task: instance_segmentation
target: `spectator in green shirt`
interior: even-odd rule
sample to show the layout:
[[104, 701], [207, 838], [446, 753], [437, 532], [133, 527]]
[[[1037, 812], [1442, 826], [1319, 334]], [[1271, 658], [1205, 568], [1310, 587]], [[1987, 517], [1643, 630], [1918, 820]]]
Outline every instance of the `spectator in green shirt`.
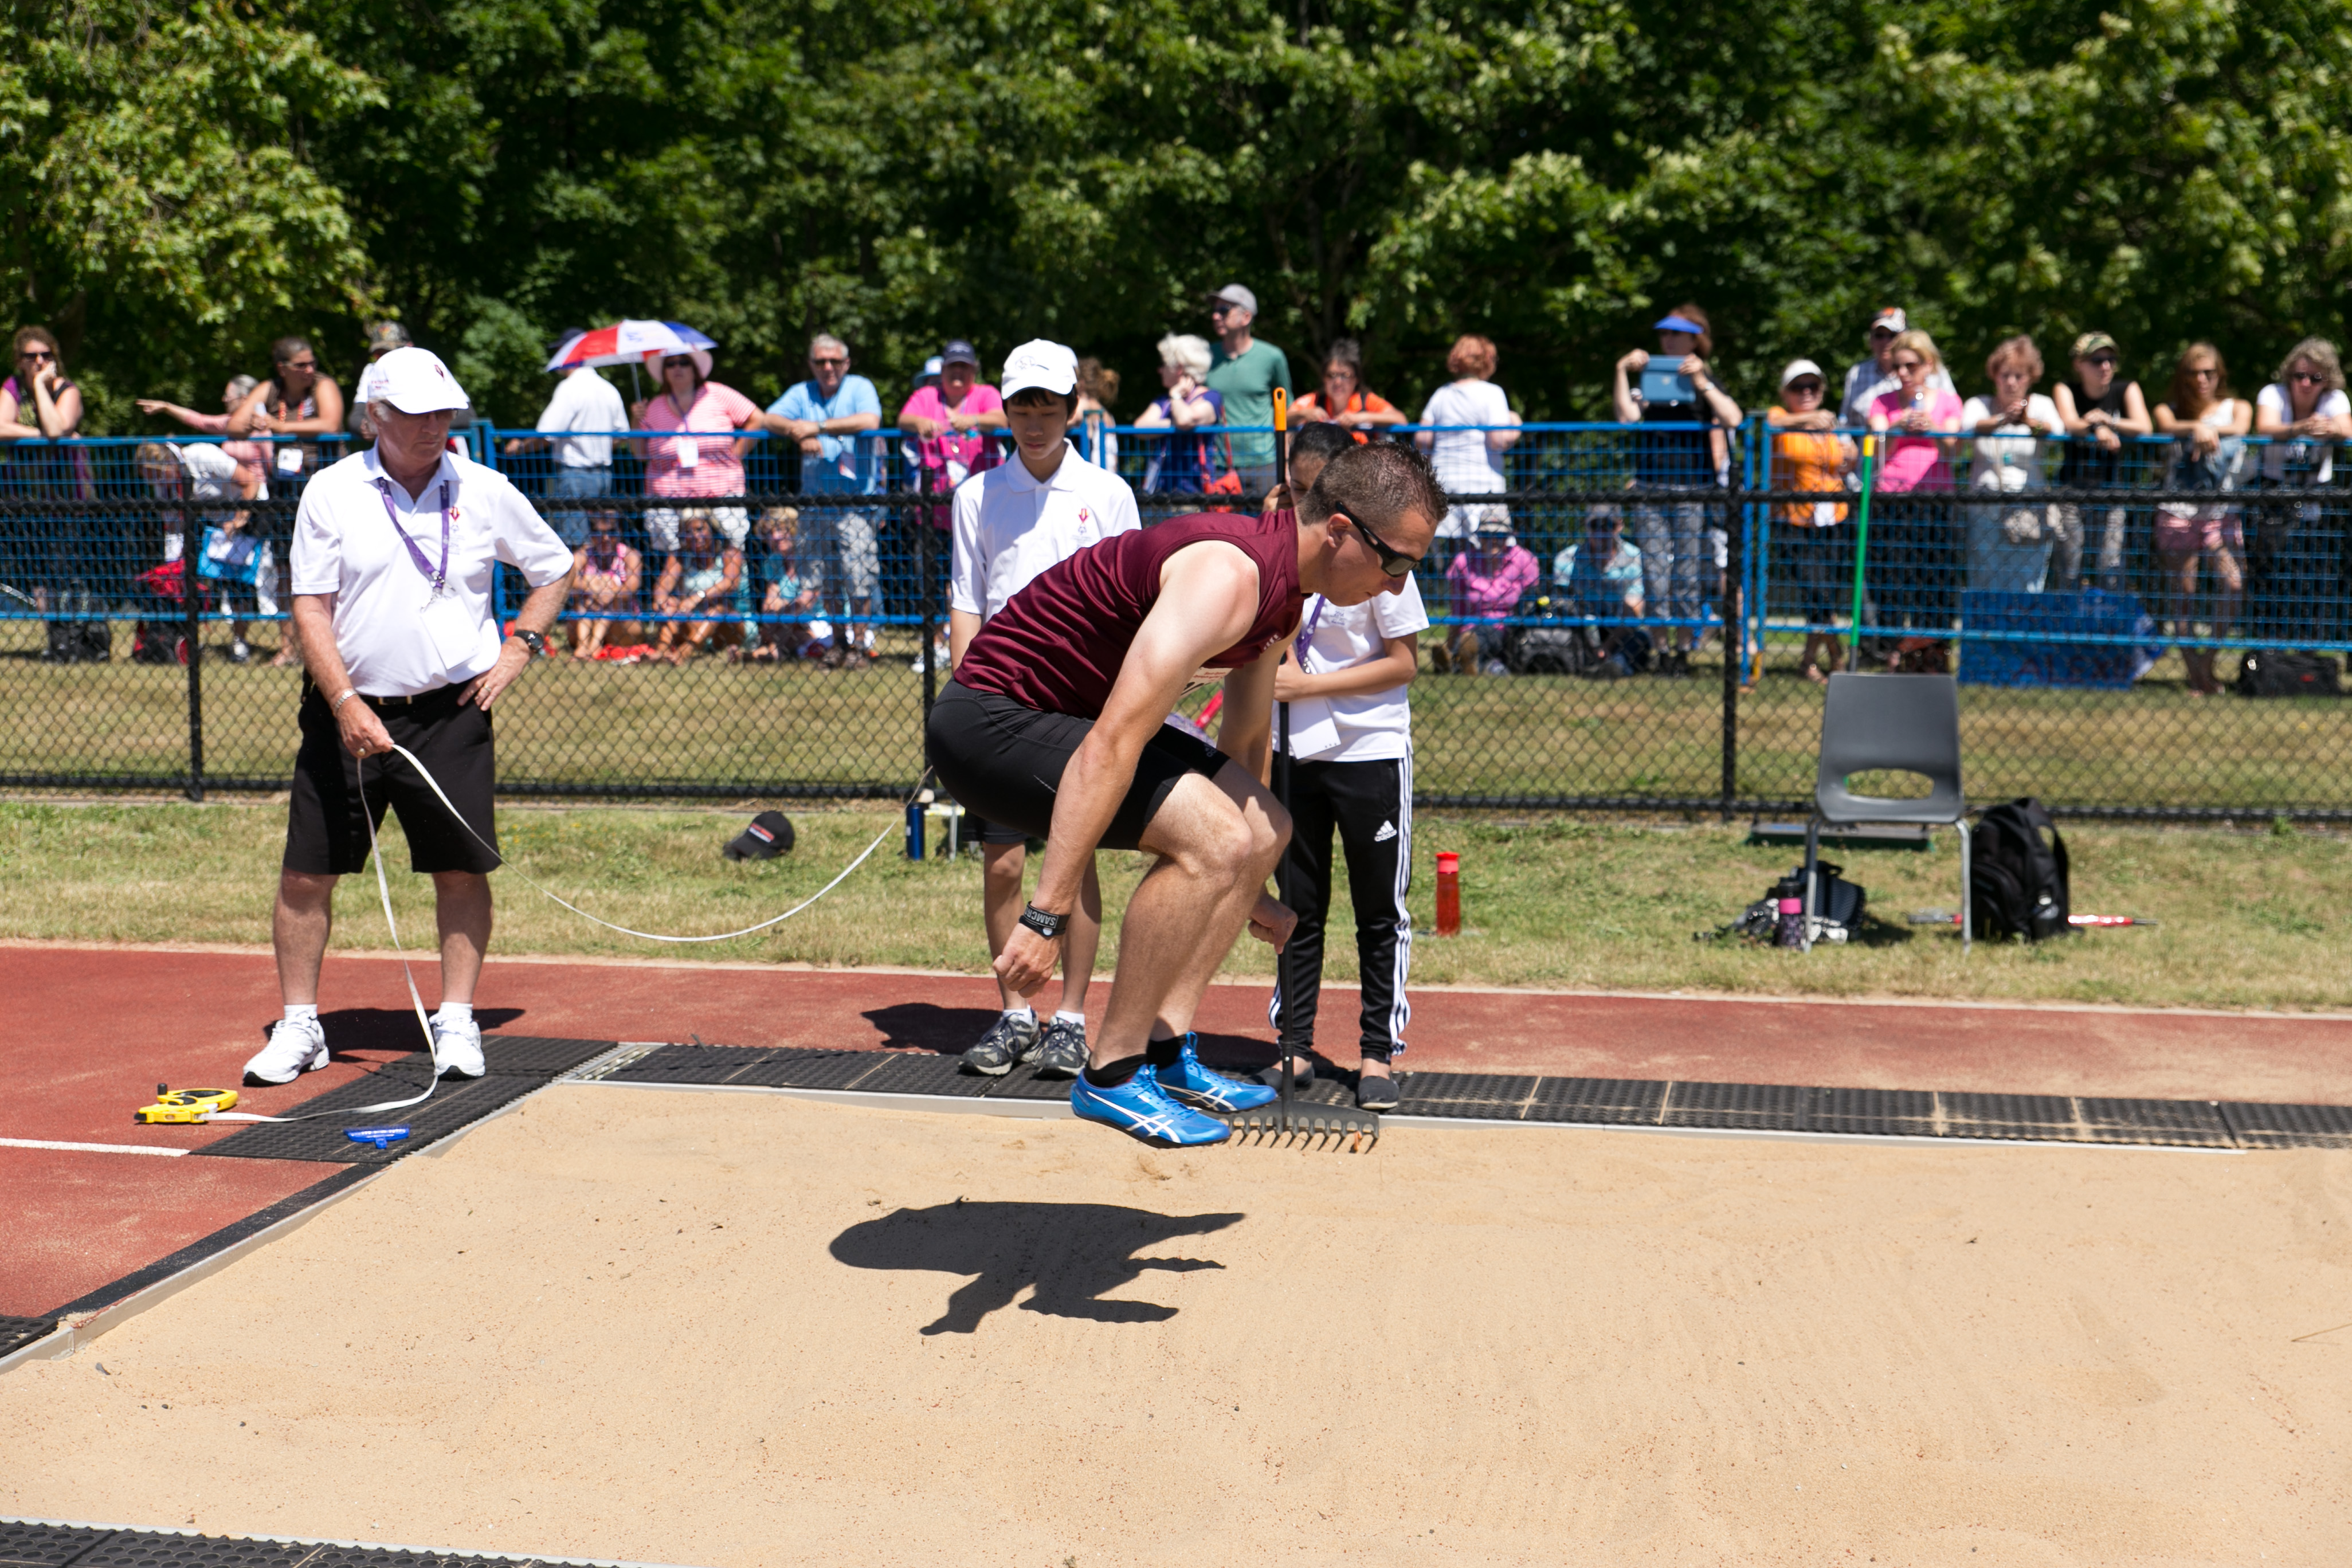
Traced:
[[[1273, 422], [1272, 391], [1278, 386], [1288, 395], [1292, 381], [1286, 353], [1280, 348], [1253, 340], [1251, 329], [1257, 307], [1254, 292], [1238, 283], [1226, 285], [1210, 297], [1210, 314], [1217, 341], [1204, 384], [1223, 397], [1226, 425], [1236, 427], [1270, 426]], [[1247, 497], [1262, 497], [1274, 486], [1275, 441], [1270, 432], [1231, 437], [1234, 463]]]

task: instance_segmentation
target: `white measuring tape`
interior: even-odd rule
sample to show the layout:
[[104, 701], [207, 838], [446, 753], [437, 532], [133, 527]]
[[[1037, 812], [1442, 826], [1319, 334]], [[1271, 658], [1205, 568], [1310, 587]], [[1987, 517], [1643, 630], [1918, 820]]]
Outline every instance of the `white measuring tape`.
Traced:
[[[390, 750], [405, 759], [467, 833], [530, 887], [568, 911], [612, 931], [645, 940], [675, 943], [698, 943], [734, 940], [770, 928], [805, 910], [837, 887], [866, 861], [898, 826], [887, 826], [831, 881], [803, 901], [782, 914], [738, 931], [709, 935], [680, 936], [641, 931], [611, 922], [574, 906], [522, 872], [471, 826], [418, 757], [395, 742]], [[366, 806], [363, 766], [358, 770], [359, 795], [368, 832], [381, 902], [395, 952], [399, 955], [413, 1008], [426, 1042], [427, 1063], [436, 1069], [423, 1090], [412, 1098], [368, 1106], [340, 1108], [292, 1116], [272, 1116], [239, 1111], [215, 1112], [203, 1120], [263, 1122], [289, 1122], [326, 1116], [352, 1116], [404, 1109], [429, 1100], [439, 1082], [433, 1032], [404, 948], [399, 939], [373, 815]]]

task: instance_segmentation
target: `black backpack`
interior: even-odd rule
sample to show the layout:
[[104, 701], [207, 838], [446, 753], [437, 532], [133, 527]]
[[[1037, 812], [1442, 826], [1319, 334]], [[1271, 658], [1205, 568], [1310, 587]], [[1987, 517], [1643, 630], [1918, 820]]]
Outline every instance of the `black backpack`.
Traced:
[[2259, 698], [2340, 695], [2340, 666], [2333, 658], [2284, 650], [2257, 649], [2245, 654], [2235, 689], [2242, 697]]
[[2037, 799], [2022, 798], [1985, 809], [1972, 837], [1970, 870], [1974, 934], [1985, 938], [2021, 937], [2031, 942], [2067, 933], [2070, 929], [2069, 861], [2066, 847], [2051, 815]]
[[47, 661], [53, 663], [108, 662], [111, 648], [111, 628], [102, 602], [78, 581], [60, 595], [56, 608], [58, 617], [47, 621]]

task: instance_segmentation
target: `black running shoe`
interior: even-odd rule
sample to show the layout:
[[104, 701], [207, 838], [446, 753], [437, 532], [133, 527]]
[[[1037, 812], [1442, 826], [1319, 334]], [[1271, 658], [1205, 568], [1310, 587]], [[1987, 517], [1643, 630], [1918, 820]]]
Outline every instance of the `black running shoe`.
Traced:
[[1038, 1040], [1039, 1031], [1034, 1015], [1025, 1021], [1001, 1015], [979, 1041], [961, 1058], [963, 1069], [986, 1076], [1003, 1076]]
[[1391, 1111], [1398, 1106], [1400, 1098], [1395, 1081], [1385, 1074], [1360, 1074], [1356, 1090], [1356, 1100], [1360, 1109], [1379, 1112]]
[[1083, 1022], [1055, 1018], [1045, 1024], [1036, 1049], [1023, 1058], [1033, 1064], [1038, 1079], [1068, 1079], [1076, 1078], [1088, 1063], [1088, 1048]]

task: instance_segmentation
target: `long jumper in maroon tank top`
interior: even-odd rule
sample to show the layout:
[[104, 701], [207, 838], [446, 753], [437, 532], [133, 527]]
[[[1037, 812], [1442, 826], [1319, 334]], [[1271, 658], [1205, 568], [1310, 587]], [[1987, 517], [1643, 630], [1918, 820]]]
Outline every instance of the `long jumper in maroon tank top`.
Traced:
[[1296, 514], [1287, 510], [1263, 517], [1214, 512], [1178, 516], [1144, 530], [1120, 533], [1076, 552], [1034, 578], [987, 622], [967, 648], [954, 679], [970, 689], [996, 693], [1036, 710], [1087, 718], [1099, 718], [1129, 647], [1160, 593], [1162, 567], [1175, 551], [1204, 540], [1221, 540], [1243, 550], [1257, 566], [1259, 584], [1255, 618], [1241, 640], [1205, 662], [1215, 668], [1236, 668], [1250, 663], [1297, 625], [1305, 596], [1299, 586]]

